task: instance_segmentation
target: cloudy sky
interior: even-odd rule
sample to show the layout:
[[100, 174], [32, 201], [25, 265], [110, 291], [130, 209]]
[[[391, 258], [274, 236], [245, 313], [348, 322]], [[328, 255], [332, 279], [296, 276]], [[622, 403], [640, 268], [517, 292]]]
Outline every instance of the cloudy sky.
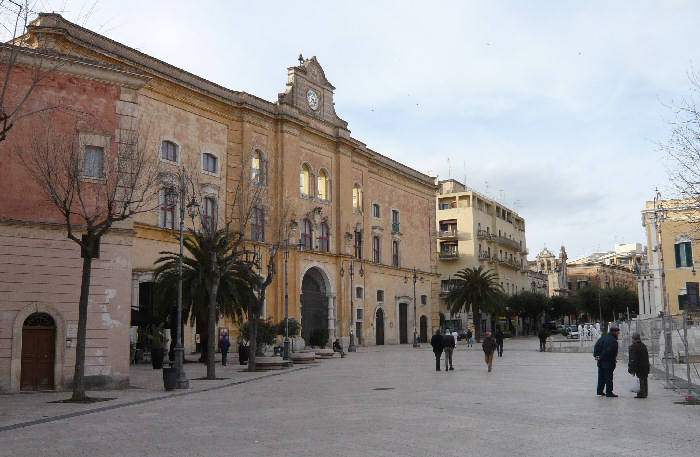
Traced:
[[353, 136], [377, 151], [421, 171], [444, 178], [451, 176], [517, 210], [525, 219], [530, 259], [545, 245], [554, 250], [565, 244], [571, 259], [613, 247], [613, 243], [644, 242], [640, 213], [645, 201], [653, 198], [655, 186], [667, 190], [666, 165], [658, 145], [668, 137], [669, 105], [689, 94], [688, 74], [698, 63], [700, 51], [700, 3], [691, 1], [570, 2], [362, 1], [230, 1], [38, 0], [38, 9], [61, 12], [66, 18], [231, 89], [246, 91], [273, 102], [284, 88], [287, 67], [296, 64], [297, 55], [316, 56], [335, 89], [336, 112], [348, 122]]

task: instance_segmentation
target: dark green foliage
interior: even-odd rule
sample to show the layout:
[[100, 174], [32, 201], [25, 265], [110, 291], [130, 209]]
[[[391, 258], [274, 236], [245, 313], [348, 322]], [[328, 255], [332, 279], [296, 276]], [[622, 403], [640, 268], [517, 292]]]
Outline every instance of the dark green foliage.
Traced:
[[621, 287], [617, 287], [609, 289], [603, 289], [593, 286], [578, 289], [574, 298], [580, 309], [588, 315], [591, 320], [598, 320], [601, 313], [604, 321], [611, 321], [620, 316], [626, 316], [627, 309], [629, 308], [631, 315], [635, 314], [638, 307], [638, 298], [636, 293], [628, 289]]
[[329, 338], [329, 332], [327, 328], [316, 328], [312, 331], [309, 343], [311, 346], [320, 347], [324, 347], [327, 345]]
[[577, 318], [581, 311], [580, 307], [576, 300], [566, 296], [555, 296], [550, 298], [550, 304], [548, 312], [549, 316], [553, 319], [569, 316], [573, 316]]
[[[296, 319], [290, 317], [288, 327], [288, 337], [294, 337], [298, 335], [300, 331], [300, 325]], [[285, 334], [285, 319], [282, 319], [276, 327], [276, 334], [284, 336]]]
[[548, 309], [550, 305], [550, 300], [546, 295], [530, 292], [522, 292], [508, 297], [506, 301], [506, 309], [512, 313], [520, 317], [535, 320], [539, 319]]
[[[269, 320], [259, 318], [257, 323], [256, 340], [258, 346], [274, 344], [277, 333], [277, 326], [272, 324]], [[240, 327], [242, 337], [246, 340], [250, 341], [249, 331], [250, 327], [249, 322], [242, 323]]]
[[448, 297], [451, 313], [467, 312], [472, 310], [475, 324], [475, 336], [478, 342], [480, 339], [481, 328], [480, 321], [482, 312], [493, 314], [501, 313], [504, 309], [504, 296], [502, 287], [498, 282], [498, 275], [490, 270], [485, 270], [481, 267], [476, 268], [466, 268], [457, 272], [451, 282], [452, 288]]

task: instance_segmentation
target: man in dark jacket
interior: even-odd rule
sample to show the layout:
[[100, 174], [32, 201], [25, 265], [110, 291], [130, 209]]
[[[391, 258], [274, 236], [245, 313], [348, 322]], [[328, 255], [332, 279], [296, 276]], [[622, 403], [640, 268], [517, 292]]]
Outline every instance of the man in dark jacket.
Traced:
[[544, 327], [539, 331], [538, 336], [540, 344], [540, 352], [545, 352], [546, 348], [546, 341], [549, 335], [545, 328]]
[[226, 367], [227, 361], [227, 355], [231, 344], [227, 333], [224, 333], [220, 339], [218, 344], [222, 355], [222, 365]]
[[[597, 394], [601, 396], [604, 395], [608, 397], [616, 397], [619, 396], [613, 393], [613, 374], [616, 366], [616, 362], [618, 351], [618, 344], [617, 340], [619, 333], [619, 328], [613, 325], [607, 334], [599, 339], [594, 346], [594, 356], [597, 361], [598, 369], [598, 375]], [[605, 386], [605, 394], [603, 391]]]
[[632, 336], [632, 343], [629, 348], [629, 355], [628, 372], [634, 376], [638, 376], [640, 383], [640, 390], [635, 398], [646, 398], [648, 394], [648, 376], [650, 369], [649, 359], [647, 347], [641, 340], [639, 333], [634, 333]]
[[485, 335], [484, 340], [482, 343], [482, 348], [484, 352], [485, 356], [485, 361], [488, 368], [488, 372], [492, 371], [493, 354], [496, 347], [496, 343], [492, 337], [490, 332], [486, 332]]
[[445, 371], [454, 370], [452, 363], [452, 356], [456, 343], [454, 337], [451, 333], [449, 328], [446, 328], [445, 333], [443, 336], [443, 349], [445, 353]]
[[503, 349], [504, 335], [500, 327], [498, 327], [494, 335], [497, 348], [498, 356], [502, 358]]
[[443, 338], [441, 334], [439, 329], [437, 329], [435, 334], [431, 337], [431, 344], [436, 360], [436, 371], [440, 371], [440, 360], [443, 350]]

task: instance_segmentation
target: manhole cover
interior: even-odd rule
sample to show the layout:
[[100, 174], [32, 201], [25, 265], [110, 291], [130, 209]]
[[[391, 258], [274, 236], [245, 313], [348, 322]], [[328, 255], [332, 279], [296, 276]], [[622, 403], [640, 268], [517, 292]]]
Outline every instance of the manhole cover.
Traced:
[[377, 388], [372, 389], [378, 391], [394, 390], [396, 388], [392, 387], [379, 387]]

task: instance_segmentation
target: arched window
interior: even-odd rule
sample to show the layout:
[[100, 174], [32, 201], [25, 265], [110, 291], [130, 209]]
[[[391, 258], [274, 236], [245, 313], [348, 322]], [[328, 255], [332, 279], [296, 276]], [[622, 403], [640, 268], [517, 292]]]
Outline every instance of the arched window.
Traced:
[[204, 227], [209, 230], [215, 230], [216, 226], [217, 206], [215, 197], [208, 196], [203, 199], [202, 212], [202, 222]]
[[168, 161], [173, 162], [178, 162], [178, 148], [176, 144], [171, 141], [165, 140], [162, 141], [161, 154], [161, 158]]
[[353, 187], [353, 208], [358, 211], [362, 209], [362, 191], [360, 185], [356, 183]]
[[251, 221], [251, 238], [253, 241], [264, 242], [265, 240], [265, 218], [264, 209], [257, 207], [252, 208]]
[[300, 241], [303, 247], [307, 249], [312, 249], [312, 225], [309, 219], [304, 219], [302, 222], [302, 226], [301, 237]]
[[254, 183], [259, 184], [266, 184], [265, 165], [262, 156], [261, 151], [255, 150], [252, 157], [251, 168], [251, 178]]
[[308, 164], [304, 163], [301, 168], [300, 177], [300, 191], [302, 195], [308, 196], [312, 196], [311, 187], [311, 172], [310, 168]]
[[318, 198], [322, 200], [326, 200], [326, 201], [330, 200], [329, 195], [329, 185], [327, 173], [323, 168], [319, 172], [317, 179], [317, 186]]
[[398, 267], [399, 265], [399, 242], [395, 239], [392, 243], [392, 263], [394, 267]]
[[320, 226], [319, 247], [322, 252], [329, 252], [329, 228], [327, 223], [323, 222]]

